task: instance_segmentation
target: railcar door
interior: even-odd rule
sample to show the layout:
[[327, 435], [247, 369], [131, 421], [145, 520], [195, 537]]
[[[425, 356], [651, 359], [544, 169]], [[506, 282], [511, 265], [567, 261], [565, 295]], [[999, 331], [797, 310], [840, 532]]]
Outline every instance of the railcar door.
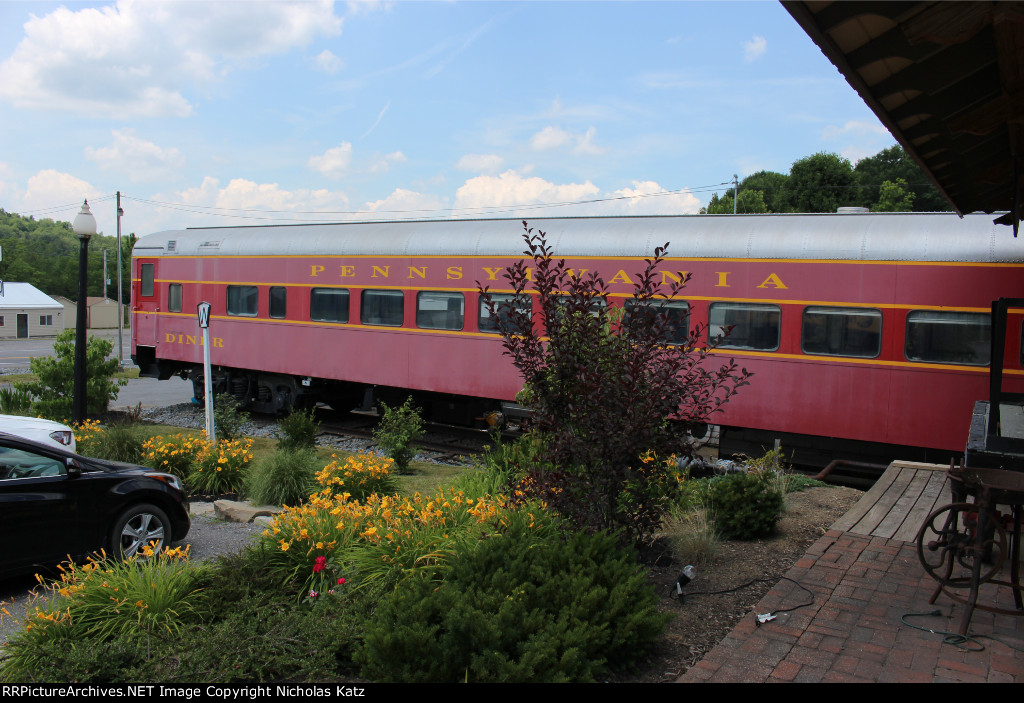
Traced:
[[133, 282], [133, 316], [132, 325], [133, 345], [156, 348], [158, 329], [158, 317], [160, 301], [156, 284], [157, 276], [157, 258], [138, 258], [136, 262], [136, 276]]

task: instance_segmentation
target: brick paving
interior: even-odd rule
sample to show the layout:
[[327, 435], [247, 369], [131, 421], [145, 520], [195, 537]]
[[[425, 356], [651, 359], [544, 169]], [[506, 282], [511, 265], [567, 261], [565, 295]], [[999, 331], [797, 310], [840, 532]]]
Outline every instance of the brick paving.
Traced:
[[[834, 530], [828, 531], [785, 575], [813, 592], [814, 604], [778, 615], [776, 619], [759, 626], [751, 613], [714, 649], [677, 681], [686, 682], [756, 683], [761, 682], [893, 682], [1024, 683], [1024, 625], [1024, 618], [974, 611], [969, 634], [978, 640], [964, 645], [982, 651], [968, 651], [943, 642], [943, 632], [957, 632], [964, 607], [941, 593], [933, 606], [927, 603], [937, 584], [922, 568], [913, 543]], [[765, 613], [787, 608], [809, 600], [806, 591], [783, 579], [762, 599], [753, 612]], [[986, 584], [981, 594], [1007, 608], [1014, 607], [1009, 589]], [[929, 613], [938, 609], [942, 614], [911, 617], [906, 621], [933, 631], [922, 631], [900, 621], [910, 613]]]

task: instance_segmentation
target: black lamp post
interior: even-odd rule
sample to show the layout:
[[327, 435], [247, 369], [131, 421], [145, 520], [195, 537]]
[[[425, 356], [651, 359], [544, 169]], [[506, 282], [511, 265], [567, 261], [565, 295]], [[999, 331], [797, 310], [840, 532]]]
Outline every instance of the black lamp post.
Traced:
[[86, 383], [86, 323], [88, 244], [92, 235], [96, 234], [96, 221], [90, 210], [86, 199], [72, 226], [73, 230], [80, 240], [78, 296], [77, 310], [72, 418], [74, 423], [81, 423], [86, 420], [87, 410]]

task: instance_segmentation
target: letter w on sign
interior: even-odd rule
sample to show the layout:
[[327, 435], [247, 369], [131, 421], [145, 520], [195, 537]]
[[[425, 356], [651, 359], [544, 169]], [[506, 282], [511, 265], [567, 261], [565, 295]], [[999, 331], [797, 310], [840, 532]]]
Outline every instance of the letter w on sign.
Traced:
[[198, 304], [197, 308], [199, 324], [200, 328], [208, 328], [211, 306], [208, 302], [203, 302]]

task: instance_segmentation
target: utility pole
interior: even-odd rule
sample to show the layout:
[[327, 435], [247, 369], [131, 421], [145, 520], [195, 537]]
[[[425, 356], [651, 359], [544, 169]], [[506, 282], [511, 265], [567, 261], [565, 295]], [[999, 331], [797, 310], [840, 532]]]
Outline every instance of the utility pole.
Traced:
[[733, 178], [734, 192], [734, 215], [737, 214], [738, 194], [738, 175], [734, 174]]

